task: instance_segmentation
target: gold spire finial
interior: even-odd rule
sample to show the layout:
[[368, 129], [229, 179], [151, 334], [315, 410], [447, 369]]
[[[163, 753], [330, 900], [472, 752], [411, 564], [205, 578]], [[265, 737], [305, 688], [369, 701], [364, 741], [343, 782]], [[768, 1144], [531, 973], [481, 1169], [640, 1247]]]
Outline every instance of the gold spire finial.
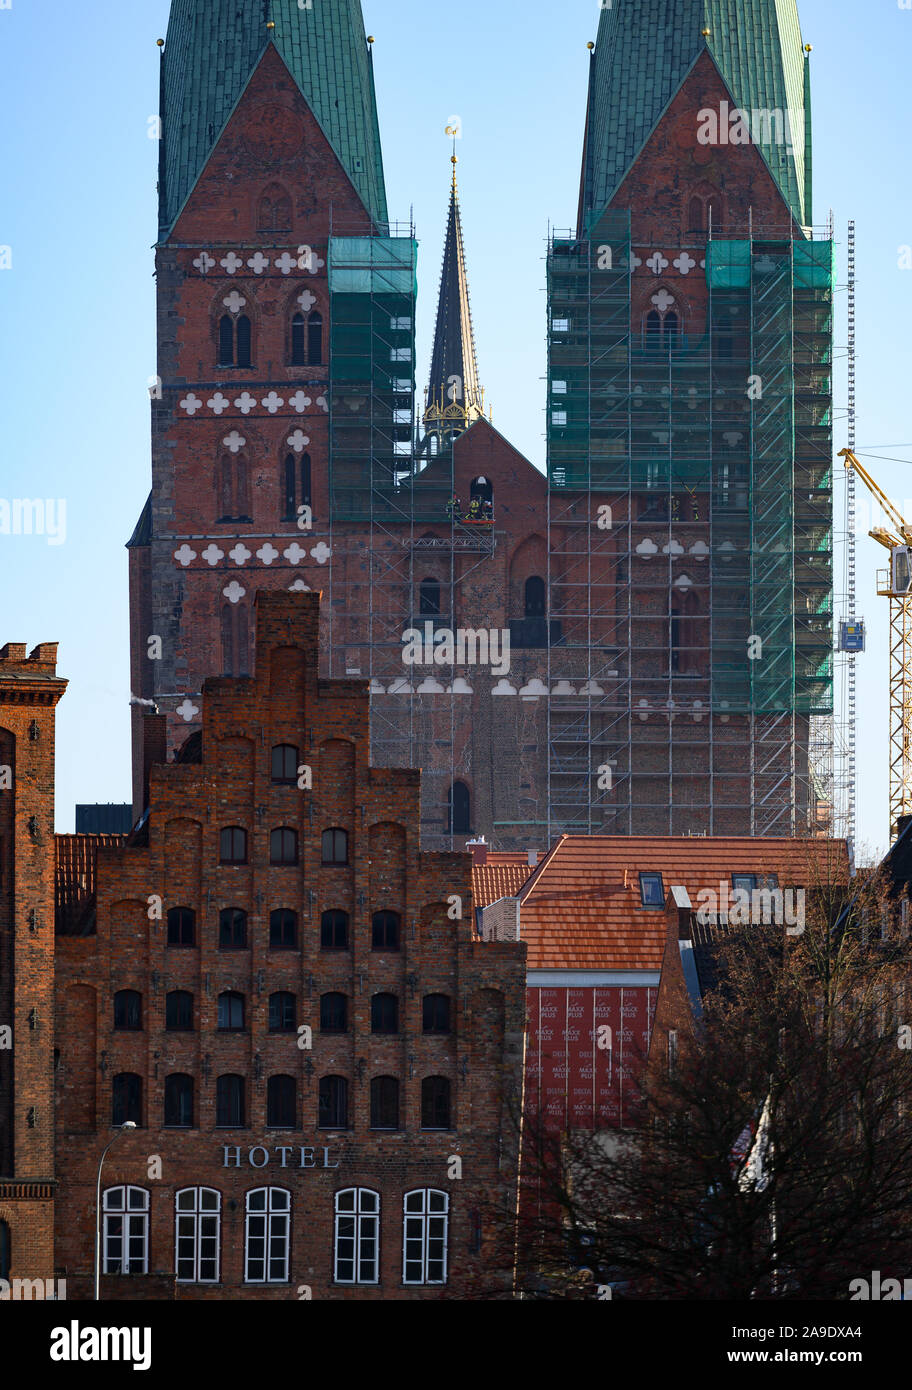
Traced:
[[458, 158], [455, 152], [456, 147], [455, 142], [458, 137], [459, 127], [456, 125], [448, 125], [445, 129], [445, 133], [452, 137], [453, 145], [453, 153], [451, 157], [451, 162], [453, 166], [452, 179], [454, 189], [456, 185], [456, 166], [458, 162]]
[[590, 41], [587, 44], [587, 49], [591, 51], [594, 50], [595, 46], [594, 42]]
[[266, 25], [267, 30], [273, 30], [275, 27], [275, 23], [272, 21], [268, 21]]
[[162, 48], [164, 47], [164, 39], [160, 38], [155, 41], [158, 47]]

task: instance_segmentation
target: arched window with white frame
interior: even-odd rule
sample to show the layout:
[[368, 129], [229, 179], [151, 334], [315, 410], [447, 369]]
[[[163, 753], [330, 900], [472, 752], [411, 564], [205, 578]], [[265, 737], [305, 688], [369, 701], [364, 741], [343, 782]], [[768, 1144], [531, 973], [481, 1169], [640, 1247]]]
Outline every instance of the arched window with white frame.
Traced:
[[447, 1268], [449, 1197], [445, 1191], [421, 1188], [409, 1192], [404, 1195], [403, 1238], [403, 1284], [445, 1284], [447, 1280]]
[[180, 1190], [175, 1195], [175, 1271], [178, 1281], [192, 1283], [216, 1283], [219, 1279], [221, 1195], [217, 1190], [206, 1187], [193, 1187]]
[[379, 1228], [380, 1198], [378, 1192], [365, 1188], [349, 1188], [337, 1192], [335, 1200], [334, 1263], [334, 1281], [339, 1284], [377, 1284], [379, 1280]]
[[149, 1208], [149, 1191], [138, 1186], [124, 1185], [107, 1188], [102, 1195], [103, 1229], [102, 1233], [103, 1271], [104, 1275], [148, 1274]]
[[289, 1282], [289, 1270], [291, 1195], [288, 1190], [277, 1187], [265, 1187], [248, 1191], [246, 1198], [245, 1246], [245, 1282], [279, 1284]]

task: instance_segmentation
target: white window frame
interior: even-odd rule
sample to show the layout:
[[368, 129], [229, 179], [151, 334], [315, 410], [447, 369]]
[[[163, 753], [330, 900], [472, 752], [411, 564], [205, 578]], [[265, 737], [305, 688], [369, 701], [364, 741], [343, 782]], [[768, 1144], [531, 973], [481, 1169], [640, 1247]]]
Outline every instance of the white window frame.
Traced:
[[[371, 1188], [353, 1187], [336, 1192], [334, 1204], [334, 1282], [343, 1285], [377, 1285], [380, 1281], [380, 1194]], [[340, 1268], [343, 1262], [351, 1264], [353, 1278], [340, 1278]], [[354, 1195], [351, 1209], [340, 1208], [340, 1202]], [[373, 1242], [373, 1255], [365, 1254], [363, 1248]], [[346, 1221], [352, 1224], [351, 1232], [342, 1232]]]
[[[146, 1189], [133, 1185], [119, 1185], [103, 1190], [103, 1274], [108, 1275], [148, 1274], [149, 1218], [150, 1194]], [[131, 1251], [136, 1240], [140, 1243], [141, 1255], [141, 1268], [131, 1270], [132, 1255]], [[112, 1257], [111, 1248], [116, 1241], [120, 1246], [120, 1257]], [[140, 1194], [142, 1201], [140, 1206], [131, 1206], [131, 1198], [136, 1194]], [[113, 1206], [114, 1194], [121, 1194], [121, 1207]], [[117, 1221], [121, 1221], [121, 1230], [116, 1234], [111, 1228]]]
[[[403, 1200], [403, 1285], [446, 1285], [448, 1273], [449, 1194], [439, 1189], [421, 1188], [405, 1192]], [[440, 1241], [442, 1245], [441, 1255], [433, 1257], [442, 1263], [442, 1278], [429, 1278], [431, 1241]], [[421, 1277], [409, 1277], [409, 1266], [418, 1264]], [[431, 1199], [442, 1199], [442, 1209], [431, 1210]], [[418, 1199], [409, 1209], [410, 1199]]]
[[555, 427], [565, 427], [567, 424], [567, 411], [564, 409], [552, 409], [552, 425]]
[[[218, 1283], [220, 1274], [221, 1194], [217, 1189], [200, 1186], [180, 1189], [175, 1194], [175, 1273], [178, 1283]], [[214, 1254], [215, 1272], [213, 1277], [202, 1277], [201, 1270], [203, 1259], [211, 1260], [212, 1254], [203, 1255], [203, 1241], [214, 1241]], [[180, 1273], [181, 1261], [189, 1258], [181, 1255], [181, 1242], [192, 1242], [192, 1274]], [[179, 1207], [179, 1199], [188, 1193], [194, 1194], [192, 1207]], [[215, 1206], [202, 1207], [203, 1193], [216, 1197]], [[204, 1230], [204, 1224], [211, 1221], [214, 1226], [214, 1233]]]
[[[245, 1205], [244, 1277], [246, 1283], [267, 1284], [282, 1284], [290, 1282], [291, 1191], [280, 1187], [262, 1187], [247, 1191]], [[252, 1208], [251, 1199], [265, 1193], [265, 1205], [259, 1208]], [[279, 1260], [283, 1272], [279, 1275], [273, 1274], [272, 1267]], [[262, 1266], [262, 1274], [252, 1274], [251, 1269], [255, 1263]], [[263, 1252], [254, 1256], [251, 1248], [255, 1241]], [[284, 1245], [284, 1255], [275, 1253], [276, 1248]]]

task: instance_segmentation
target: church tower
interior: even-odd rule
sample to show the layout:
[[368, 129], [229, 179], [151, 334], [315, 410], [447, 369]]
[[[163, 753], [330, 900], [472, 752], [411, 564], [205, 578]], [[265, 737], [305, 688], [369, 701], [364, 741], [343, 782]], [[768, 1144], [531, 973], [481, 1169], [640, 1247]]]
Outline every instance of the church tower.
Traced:
[[[364, 481], [358, 459], [377, 455], [370, 433], [413, 405], [413, 240], [390, 237], [370, 50], [357, 0], [324, 0], [306, 9], [289, 0], [174, 0], [161, 59], [161, 136], [157, 248], [158, 368], [152, 383], [152, 491], [130, 542], [131, 674], [134, 702], [134, 807], [139, 814], [143, 798], [142, 711], [153, 706], [166, 716], [168, 751], [174, 752], [201, 728], [200, 692], [206, 675], [248, 673], [252, 664], [252, 602], [257, 588], [322, 589], [331, 552], [331, 494], [344, 499]], [[386, 313], [381, 348], [372, 316], [379, 281], [395, 302], [395, 329]], [[331, 431], [335, 415], [344, 427], [345, 455], [332, 482]], [[397, 433], [387, 427], [383, 462], [392, 478]], [[383, 355], [386, 380], [362, 382]], [[405, 257], [405, 276], [390, 258]]]
[[[578, 226], [552, 239], [548, 262], [549, 328], [549, 613], [561, 624], [562, 644], [552, 652], [551, 673], [586, 695], [585, 706], [552, 712], [549, 732], [550, 829], [631, 834], [808, 834], [824, 828], [813, 747], [832, 710], [831, 396], [833, 264], [831, 229], [812, 227], [810, 63], [793, 0], [618, 1], [603, 11], [591, 59]], [[571, 755], [585, 744], [586, 766]]]

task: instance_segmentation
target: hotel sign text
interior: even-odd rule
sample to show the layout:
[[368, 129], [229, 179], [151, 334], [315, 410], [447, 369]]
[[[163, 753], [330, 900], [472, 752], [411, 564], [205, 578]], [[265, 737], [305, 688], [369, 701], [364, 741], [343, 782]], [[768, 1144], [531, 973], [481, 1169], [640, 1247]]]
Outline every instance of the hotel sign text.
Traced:
[[[339, 1160], [331, 1161], [331, 1151], [329, 1147], [321, 1147], [296, 1145], [274, 1146], [272, 1151], [263, 1146], [255, 1146], [244, 1151], [244, 1160], [249, 1167], [261, 1169], [269, 1165], [274, 1155], [279, 1155], [279, 1167], [285, 1168], [289, 1167], [303, 1169], [319, 1168], [332, 1169], [340, 1167]], [[232, 1146], [224, 1145], [223, 1150], [223, 1167], [242, 1167], [242, 1150], [240, 1146]], [[289, 1163], [288, 1155], [297, 1155]], [[322, 1162], [317, 1156], [322, 1151]]]

